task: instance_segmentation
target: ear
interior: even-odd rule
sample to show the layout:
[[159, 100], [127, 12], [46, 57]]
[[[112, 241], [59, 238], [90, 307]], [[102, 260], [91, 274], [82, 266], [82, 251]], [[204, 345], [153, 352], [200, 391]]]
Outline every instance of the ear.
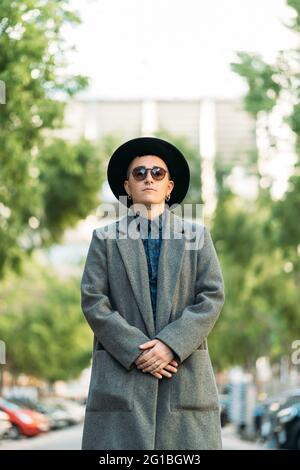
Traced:
[[175, 184], [173, 180], [169, 180], [168, 185], [169, 189], [172, 191], [174, 187]]

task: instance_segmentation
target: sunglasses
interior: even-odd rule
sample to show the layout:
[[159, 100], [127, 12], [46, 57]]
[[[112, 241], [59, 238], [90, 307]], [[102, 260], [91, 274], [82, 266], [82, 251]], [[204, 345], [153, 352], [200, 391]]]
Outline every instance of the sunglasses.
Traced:
[[143, 181], [146, 177], [148, 169], [149, 170], [151, 171], [152, 178], [157, 181], [161, 181], [165, 177], [166, 173], [170, 173], [168, 171], [163, 168], [158, 166], [154, 166], [153, 168], [147, 168], [144, 166], [139, 166], [134, 168], [131, 172], [135, 180], [139, 181]]

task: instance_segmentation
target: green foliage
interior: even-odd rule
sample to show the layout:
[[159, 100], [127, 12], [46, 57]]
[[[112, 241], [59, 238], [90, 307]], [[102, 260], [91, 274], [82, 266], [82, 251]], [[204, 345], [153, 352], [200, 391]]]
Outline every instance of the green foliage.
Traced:
[[83, 369], [89, 365], [92, 340], [90, 330], [80, 310], [80, 295], [79, 282], [77, 278], [60, 279], [55, 271], [48, 266], [44, 266], [31, 262], [25, 263], [24, 272], [22, 278], [12, 273], [2, 282], [0, 310], [0, 337], [6, 343], [7, 367], [11, 373], [17, 375], [21, 373], [27, 374], [53, 382], [57, 380], [67, 380], [78, 376]]
[[[253, 368], [257, 357], [265, 355], [276, 361], [281, 355], [290, 353], [291, 344], [295, 337], [299, 320], [300, 291], [299, 286], [299, 263], [294, 265], [294, 270], [286, 269], [291, 259], [278, 243], [278, 233], [277, 222], [271, 220], [272, 204], [267, 205], [268, 198], [264, 193], [254, 206], [245, 205], [242, 200], [228, 191], [219, 201], [213, 224], [212, 234], [220, 260], [224, 277], [226, 300], [220, 317], [209, 340], [210, 349], [214, 363], [219, 369], [233, 365], [241, 365], [249, 369]], [[272, 236], [267, 236], [270, 230]]]
[[276, 73], [277, 71], [275, 67], [264, 62], [260, 55], [252, 53], [252, 54], [242, 52], [238, 52], [237, 54], [239, 61], [231, 64], [233, 70], [247, 80], [249, 89], [247, 94], [245, 97], [245, 107], [248, 112], [253, 115], [256, 116], [258, 112], [262, 110], [271, 111], [275, 105], [281, 88], [279, 84], [276, 80]]
[[58, 242], [65, 228], [73, 225], [80, 219], [84, 218], [98, 203], [97, 194], [102, 184], [101, 162], [95, 148], [85, 141], [72, 145], [57, 139], [51, 142], [51, 131], [62, 126], [66, 100], [87, 86], [88, 80], [83, 76], [68, 76], [65, 71], [67, 46], [62, 36], [62, 31], [66, 26], [72, 27], [79, 23], [79, 16], [70, 10], [69, 1], [44, 0], [1, 0], [0, 34], [0, 79], [6, 83], [6, 104], [0, 106], [0, 278], [10, 269], [20, 272], [23, 256], [45, 243]]
[[285, 253], [291, 249], [294, 253], [293, 257], [297, 257], [297, 250], [300, 245], [300, 226], [299, 222], [300, 206], [300, 183], [299, 166], [298, 168], [298, 172], [289, 178], [289, 187], [282, 200], [280, 200], [273, 204], [273, 216], [275, 220], [277, 220], [280, 225], [280, 229], [278, 235], [278, 244], [280, 244]]
[[[298, 253], [300, 240], [299, 222], [300, 202], [300, 184], [299, 163], [297, 163], [293, 174], [289, 181], [289, 188], [282, 200], [276, 201], [271, 198], [270, 187], [264, 189], [260, 188], [258, 198], [254, 202], [244, 201], [233, 194], [227, 187], [225, 181], [230, 168], [217, 168], [218, 204], [213, 226], [213, 235], [222, 264], [227, 294], [222, 316], [216, 326], [210, 342], [213, 358], [220, 368], [235, 364], [253, 368], [257, 357], [267, 355], [273, 360], [278, 360], [280, 356], [291, 354], [291, 342], [296, 338], [299, 324], [300, 284], [299, 272], [300, 262]], [[298, 69], [300, 55], [299, 50], [279, 51], [274, 64], [266, 64], [258, 54], [238, 52], [238, 62], [232, 63], [232, 69], [247, 81], [248, 91], [244, 100], [246, 110], [256, 118], [259, 112], [270, 113], [277, 104], [282, 94], [292, 97], [294, 104], [291, 114], [286, 120], [296, 137], [296, 151], [299, 157], [300, 146], [299, 141], [300, 122], [299, 101], [300, 79]], [[294, 9], [295, 17], [289, 26], [295, 33], [299, 33], [300, 0], [286, 2]], [[271, 134], [270, 145], [277, 145]]]
[[179, 148], [182, 152], [186, 158], [190, 169], [190, 184], [188, 194], [184, 200], [184, 204], [192, 204], [190, 203], [198, 204], [203, 203], [201, 189], [201, 157], [198, 150], [190, 144], [188, 143], [187, 139], [183, 136], [174, 135], [162, 128], [161, 130], [155, 133], [155, 136], [169, 141]]
[[287, 0], [287, 5], [293, 9], [294, 17], [289, 26], [293, 31], [295, 31], [299, 32], [300, 30], [300, 1], [298, 0]]
[[86, 140], [82, 139], [76, 144], [70, 144], [60, 139], [55, 139], [51, 144], [42, 149], [39, 161], [37, 163], [40, 173], [39, 183], [42, 192], [43, 206], [43, 211], [40, 215], [41, 225], [41, 233], [44, 244], [51, 244], [54, 240], [58, 243], [65, 229], [75, 225], [78, 220], [85, 218], [90, 208], [96, 207], [99, 203], [99, 191], [102, 185], [104, 177], [104, 173], [99, 156], [99, 152], [97, 148]]

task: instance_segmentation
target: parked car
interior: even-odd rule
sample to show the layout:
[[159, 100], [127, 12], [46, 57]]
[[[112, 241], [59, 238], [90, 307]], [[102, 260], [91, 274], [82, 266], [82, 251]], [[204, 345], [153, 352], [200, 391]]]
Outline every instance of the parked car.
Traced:
[[45, 432], [49, 431], [49, 421], [47, 417], [35, 411], [29, 409], [23, 408], [5, 399], [0, 398], [0, 410], [5, 412], [8, 414], [10, 421], [12, 425], [12, 429], [10, 433], [10, 437], [14, 438], [18, 438], [22, 435], [30, 437]]
[[69, 425], [69, 416], [67, 412], [57, 407], [48, 405], [44, 403], [36, 401], [26, 398], [14, 398], [10, 397], [9, 400], [14, 403], [24, 408], [30, 409], [38, 412], [43, 414], [48, 417], [50, 429], [61, 429]]
[[11, 424], [9, 416], [6, 412], [2, 411], [0, 411], [0, 439], [4, 437], [8, 436], [8, 435], [12, 428], [12, 424]]
[[295, 403], [280, 409], [276, 416], [276, 420], [274, 428], [274, 433], [276, 438], [277, 448], [296, 450], [300, 450], [300, 401], [299, 403]]
[[68, 424], [71, 425], [80, 423], [83, 421], [85, 412], [85, 407], [72, 400], [62, 398], [54, 397], [56, 398], [51, 398], [43, 400], [43, 404], [53, 407], [66, 413], [66, 419], [68, 420]]
[[261, 421], [261, 429], [260, 433], [263, 440], [272, 442], [276, 443], [275, 428], [277, 424], [277, 414], [283, 409], [300, 402], [300, 389], [293, 389], [287, 391], [283, 393], [278, 397], [270, 398], [266, 401], [267, 407]]

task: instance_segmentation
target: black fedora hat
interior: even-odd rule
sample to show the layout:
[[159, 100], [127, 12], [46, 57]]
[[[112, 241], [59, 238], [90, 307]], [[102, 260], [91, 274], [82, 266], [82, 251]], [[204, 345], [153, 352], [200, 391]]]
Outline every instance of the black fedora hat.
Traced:
[[128, 199], [124, 186], [124, 182], [127, 178], [126, 172], [130, 163], [136, 156], [149, 155], [155, 155], [159, 157], [166, 163], [172, 179], [174, 181], [174, 185], [168, 205], [178, 204], [182, 202], [189, 188], [190, 176], [189, 166], [184, 156], [179, 149], [169, 142], [159, 138], [153, 137], [138, 137], [130, 140], [124, 143], [115, 150], [110, 159], [107, 170], [107, 176], [108, 182], [113, 193], [118, 200], [120, 196], [126, 196], [127, 200], [127, 207], [131, 206], [134, 201]]

